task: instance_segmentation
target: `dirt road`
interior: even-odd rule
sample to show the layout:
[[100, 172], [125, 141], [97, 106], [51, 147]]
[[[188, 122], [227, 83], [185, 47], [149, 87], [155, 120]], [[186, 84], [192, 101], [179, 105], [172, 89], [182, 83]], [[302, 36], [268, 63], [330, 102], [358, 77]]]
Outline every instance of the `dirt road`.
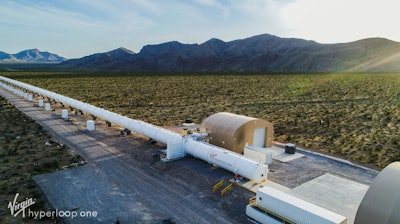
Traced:
[[86, 166], [75, 169], [37, 176], [34, 179], [40, 186], [54, 209], [65, 211], [76, 211], [90, 217], [63, 218], [67, 223], [112, 223], [116, 221], [118, 216], [120, 223], [160, 223], [170, 220], [177, 223], [248, 223], [244, 213], [247, 199], [251, 194], [239, 189], [222, 199], [211, 191], [212, 183], [219, 178], [229, 177], [230, 174], [220, 169], [215, 169], [209, 165], [191, 158], [181, 161], [164, 164], [154, 161], [148, 166], [147, 162], [156, 156], [161, 147], [157, 145], [146, 144], [142, 139], [129, 138], [129, 141], [139, 141], [134, 143], [136, 152], [141, 150], [147, 155], [146, 159], [140, 160], [142, 157], [129, 153], [130, 149], [120, 149], [104, 143], [95, 138], [97, 134], [91, 134], [84, 130], [77, 130], [77, 126], [63, 120], [53, 112], [45, 112], [43, 108], [36, 107], [32, 104], [0, 88], [0, 93], [21, 110], [30, 116], [55, 136], [82, 155], [89, 162]]

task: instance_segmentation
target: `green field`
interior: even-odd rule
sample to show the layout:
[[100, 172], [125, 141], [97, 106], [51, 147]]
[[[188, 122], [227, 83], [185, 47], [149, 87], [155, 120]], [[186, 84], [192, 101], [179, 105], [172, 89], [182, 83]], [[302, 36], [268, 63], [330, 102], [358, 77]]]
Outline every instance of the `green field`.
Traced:
[[275, 141], [296, 143], [310, 149], [334, 155], [377, 168], [385, 166], [393, 161], [400, 160], [400, 82], [400, 75], [394, 74], [320, 74], [272, 75], [260, 74], [220, 75], [190, 74], [192, 75], [110, 73], [28, 72], [18, 73], [4, 72], [0, 74], [87, 102], [133, 118], [143, 120], [158, 125], [171, 125], [182, 122], [186, 118], [192, 117], [196, 123], [214, 113], [224, 111], [266, 119], [274, 124], [275, 131], [274, 135]]

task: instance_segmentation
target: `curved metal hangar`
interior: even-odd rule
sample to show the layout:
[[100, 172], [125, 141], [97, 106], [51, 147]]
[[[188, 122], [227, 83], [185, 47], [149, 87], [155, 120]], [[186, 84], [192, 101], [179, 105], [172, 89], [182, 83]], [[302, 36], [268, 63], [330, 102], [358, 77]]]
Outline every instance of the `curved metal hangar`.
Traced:
[[243, 154], [245, 145], [253, 146], [268, 147], [272, 146], [273, 130], [273, 125], [268, 121], [256, 118], [224, 112], [220, 112], [212, 115], [206, 118], [201, 125], [201, 130], [206, 130], [209, 136], [209, 140], [211, 144], [242, 154]]

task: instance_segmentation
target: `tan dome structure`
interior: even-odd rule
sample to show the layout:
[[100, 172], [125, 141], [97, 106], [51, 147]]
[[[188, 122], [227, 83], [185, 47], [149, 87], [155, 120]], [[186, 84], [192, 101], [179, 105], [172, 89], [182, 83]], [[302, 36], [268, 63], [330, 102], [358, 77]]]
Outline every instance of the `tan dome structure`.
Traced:
[[385, 168], [381, 172], [376, 178], [368, 190], [361, 203], [358, 209], [355, 219], [355, 224], [377, 223], [382, 224], [389, 224], [400, 223], [400, 162], [395, 162], [390, 164]]
[[272, 145], [273, 131], [273, 125], [268, 121], [251, 117], [225, 112], [220, 112], [210, 116], [203, 121], [201, 125], [201, 129], [206, 131], [209, 135], [211, 144], [242, 154], [246, 144], [250, 146], [270, 147]]

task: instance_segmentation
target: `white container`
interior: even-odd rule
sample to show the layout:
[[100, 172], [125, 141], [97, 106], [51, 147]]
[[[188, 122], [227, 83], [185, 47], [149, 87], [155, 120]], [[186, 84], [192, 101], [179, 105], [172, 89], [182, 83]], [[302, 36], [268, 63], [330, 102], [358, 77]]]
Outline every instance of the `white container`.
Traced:
[[50, 103], [45, 103], [45, 109], [46, 111], [50, 111], [51, 110], [51, 106]]
[[272, 163], [272, 150], [269, 150], [265, 148], [261, 148], [264, 150], [259, 149], [259, 147], [255, 146], [245, 146], [243, 155], [248, 158], [260, 163], [266, 164], [268, 165]]
[[87, 123], [87, 130], [90, 131], [94, 131], [95, 129], [95, 122], [92, 120], [88, 120]]
[[38, 106], [41, 107], [45, 106], [44, 105], [44, 101], [43, 100], [39, 100], [38, 102]]
[[64, 119], [68, 119], [68, 114], [69, 116], [68, 111], [69, 110], [64, 109], [62, 111], [62, 118]]
[[256, 197], [256, 204], [269, 211], [277, 215], [295, 223], [306, 223], [331, 224], [347, 224], [347, 218], [343, 216], [298, 198], [283, 192], [270, 187], [265, 186], [257, 190]]

